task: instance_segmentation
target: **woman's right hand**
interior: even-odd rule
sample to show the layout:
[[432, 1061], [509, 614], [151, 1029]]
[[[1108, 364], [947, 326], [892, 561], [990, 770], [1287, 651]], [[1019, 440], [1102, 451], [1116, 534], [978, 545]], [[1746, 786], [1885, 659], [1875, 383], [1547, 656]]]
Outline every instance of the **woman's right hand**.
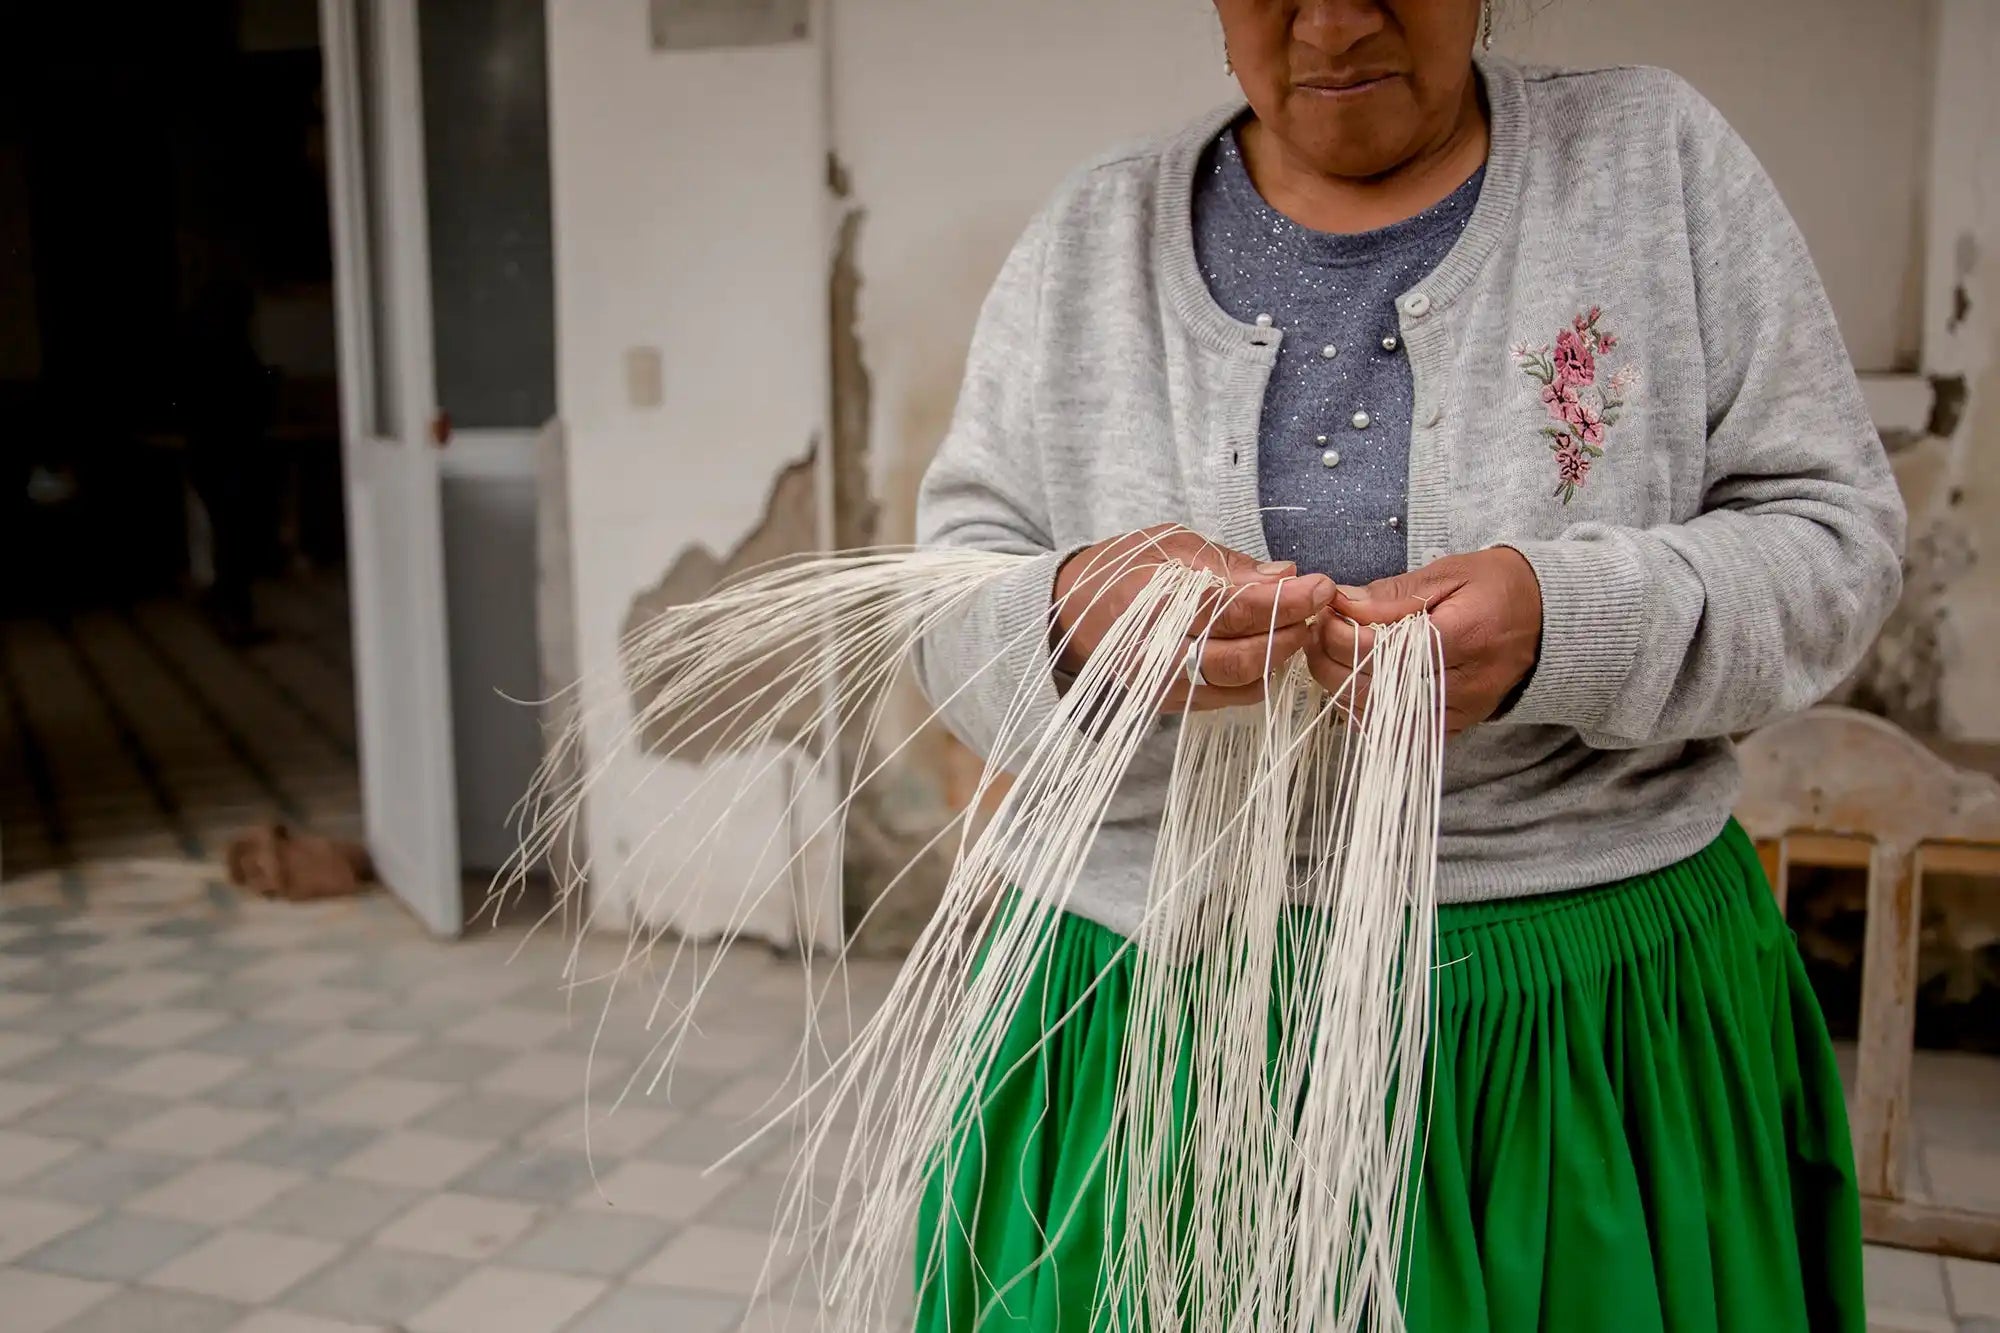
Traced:
[[1224, 548], [1180, 526], [1169, 524], [1129, 533], [1081, 550], [1064, 563], [1057, 577], [1051, 643], [1058, 651], [1058, 668], [1077, 673], [1160, 564], [1172, 562], [1214, 570], [1228, 582], [1213, 595], [1206, 615], [1196, 620], [1194, 641], [1201, 640], [1200, 673], [1206, 683], [1195, 687], [1182, 672], [1185, 654], [1177, 654], [1172, 678], [1153, 684], [1160, 692], [1162, 713], [1198, 711], [1258, 703], [1264, 696], [1267, 676], [1308, 645], [1312, 618], [1331, 603], [1336, 585], [1323, 575], [1299, 576], [1291, 563], [1267, 562]]

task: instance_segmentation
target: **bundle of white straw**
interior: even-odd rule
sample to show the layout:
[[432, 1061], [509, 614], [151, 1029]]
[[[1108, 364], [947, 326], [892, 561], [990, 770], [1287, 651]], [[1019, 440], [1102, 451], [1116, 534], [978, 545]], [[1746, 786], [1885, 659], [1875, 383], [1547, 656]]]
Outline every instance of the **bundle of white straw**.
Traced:
[[[1426, 617], [1377, 629], [1362, 668], [1372, 681], [1360, 713], [1319, 687], [1301, 661], [1275, 662], [1263, 705], [1188, 715], [1181, 726], [1144, 921], [1123, 949], [1135, 976], [1123, 1069], [1103, 1164], [1119, 1213], [1103, 1242], [1103, 1326], [1169, 1332], [1401, 1329], [1397, 1283], [1426, 1083], [1443, 721], [1442, 671]], [[1111, 799], [1179, 676], [1189, 638], [1203, 636], [1225, 591], [1215, 574], [1171, 561], [1158, 562], [1043, 725], [1029, 733], [1031, 682], [1023, 682], [990, 753], [1007, 756], [1012, 784], [989, 762], [968, 809], [998, 803], [976, 836], [964, 823], [943, 897], [883, 1002], [844, 1050], [827, 1055], [809, 1030], [797, 1070], [797, 1099], [771, 1122], [807, 1114], [774, 1245], [806, 1249], [832, 1333], [873, 1333], [909, 1297], [911, 1239], [926, 1186], [980, 1149], [980, 1096], [1003, 1076], [997, 1053], [1062, 918]], [[700, 760], [721, 750], [801, 756], [811, 770], [839, 762], [835, 732], [860, 737], [834, 822], [899, 748], [876, 754], [884, 700], [920, 637], [948, 629], [983, 587], [1026, 558], [960, 549], [844, 554], [766, 569], [664, 614], [625, 643], [625, 669], [660, 686], [630, 725], [659, 750]], [[591, 865], [574, 836], [577, 811], [602, 788], [607, 757], [584, 763], [580, 714], [525, 806], [525, 839], [502, 890], [543, 866], [560, 868], [557, 912], [574, 921]], [[701, 870], [700, 849], [722, 834], [730, 807], [762, 770], [713, 765], [683, 809], [698, 812], [667, 866], [644, 861], [649, 899]], [[698, 1001], [723, 953], [672, 943], [659, 986]], [[698, 1005], [654, 1013], [656, 1077], [669, 1073]], [[624, 962], [658, 964], [659, 929], [635, 922]], [[759, 873], [734, 912], [724, 948], [777, 880]], [[805, 973], [809, 1017], [833, 1000]], [[943, 1254], [916, 1255], [920, 1273], [936, 1273]]]

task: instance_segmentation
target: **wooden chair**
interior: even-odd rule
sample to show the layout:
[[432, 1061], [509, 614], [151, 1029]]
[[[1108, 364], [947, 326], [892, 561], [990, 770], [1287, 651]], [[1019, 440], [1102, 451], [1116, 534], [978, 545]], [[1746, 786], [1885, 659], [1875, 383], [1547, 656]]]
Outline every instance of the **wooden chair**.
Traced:
[[2000, 877], [2000, 781], [1947, 764], [1905, 731], [1877, 717], [1845, 708], [1820, 708], [1754, 733], [1740, 747], [1745, 782], [1737, 817], [1759, 845], [1781, 906], [1791, 865], [1863, 867], [1869, 876], [1853, 1125], [1867, 1239], [1886, 1245], [1990, 1261], [2000, 1260], [2000, 1215], [1911, 1201], [1906, 1190], [1907, 1160], [1912, 1139], [1911, 1084], [1923, 878], [1927, 872]]

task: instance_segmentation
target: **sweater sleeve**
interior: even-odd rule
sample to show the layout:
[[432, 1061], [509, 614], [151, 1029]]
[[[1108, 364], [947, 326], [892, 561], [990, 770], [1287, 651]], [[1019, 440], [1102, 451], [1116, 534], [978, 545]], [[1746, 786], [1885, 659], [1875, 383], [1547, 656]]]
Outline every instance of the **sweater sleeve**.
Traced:
[[1551, 540], [1513, 544], [1536, 570], [1543, 597], [1542, 648], [1533, 676], [1504, 721], [1573, 726], [1597, 748], [1622, 748], [1738, 733], [1815, 704], [1857, 666], [1899, 596], [1906, 513], [1826, 297], [1798, 230], [1758, 161], [1712, 107], [1683, 85], [1680, 154], [1704, 365], [1708, 431], [1703, 511], [1686, 522], [1644, 529], [1584, 522]]
[[919, 683], [952, 732], [978, 753], [1008, 767], [1007, 756], [992, 753], [1002, 734], [1022, 740], [1038, 734], [1059, 703], [1050, 635], [1055, 580], [1069, 549], [1056, 550], [1036, 440], [1034, 386], [1048, 222], [1038, 218], [1018, 242], [993, 285], [978, 319], [952, 424], [922, 482], [917, 500], [916, 534], [919, 545], [957, 547], [1033, 556], [1017, 570], [983, 587], [967, 604], [932, 627], [917, 644], [915, 666]]

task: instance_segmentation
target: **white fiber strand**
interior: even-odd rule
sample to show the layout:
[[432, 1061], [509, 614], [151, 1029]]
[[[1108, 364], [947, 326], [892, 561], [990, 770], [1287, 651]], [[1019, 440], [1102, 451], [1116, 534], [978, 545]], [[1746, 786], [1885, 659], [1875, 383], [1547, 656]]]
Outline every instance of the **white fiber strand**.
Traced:
[[[1375, 630], [1367, 704], [1350, 723], [1351, 692], [1329, 697], [1299, 662], [1274, 663], [1266, 702], [1182, 720], [1143, 925], [1119, 954], [1132, 973], [1126, 1052], [1104, 1156], [1116, 1224], [1104, 1239], [1101, 1301], [1152, 1331], [1400, 1330], [1396, 1287], [1426, 1087], [1443, 691], [1434, 635], [1423, 616]], [[804, 1249], [834, 1333], [872, 1333], [908, 1299], [911, 1239], [927, 1187], [980, 1153], [979, 1094], [997, 1083], [1000, 1045], [1021, 1006], [1044, 1003], [1033, 978], [1062, 920], [1110, 802], [1141, 746], [1159, 730], [1157, 681], [1178, 682], [1183, 655], [1230, 593], [1215, 575], [1138, 551], [1149, 575], [1050, 711], [1045, 684], [1023, 680], [993, 743], [1012, 777], [989, 764], [968, 807], [994, 810], [977, 831], [962, 819], [932, 842], [957, 850], [940, 900], [885, 1000], [843, 1047], [823, 1039], [833, 983], [808, 971], [803, 997], [807, 1034], [764, 1132], [789, 1130], [796, 1154], [773, 1246]], [[668, 1076], [727, 947], [816, 837], [835, 832], [857, 794], [902, 748], [881, 743], [884, 702], [917, 642], [966, 611], [979, 591], [1029, 557], [960, 550], [870, 551], [770, 567], [664, 614], [625, 643], [626, 673], [657, 688], [627, 724], [620, 690], [576, 718], [523, 807], [524, 842], [505, 885], [553, 864], [564, 924], [589, 924], [580, 891], [655, 903], [714, 878], [710, 858], [725, 838], [746, 842], [729, 815], [781, 763], [794, 806], [813, 776], [857, 754], [832, 813], [768, 829], [715, 949], [637, 920], [610, 975], [587, 978], [572, 954], [571, 985], [654, 971], [653, 1060], [622, 1092], [649, 1091]], [[712, 763], [667, 818], [616, 866], [591, 866], [572, 823], [585, 797], [602, 804], [613, 756], [583, 754], [585, 729], [643, 733], [652, 752]], [[920, 1271], [935, 1273], [943, 1254], [918, 1254]]]

